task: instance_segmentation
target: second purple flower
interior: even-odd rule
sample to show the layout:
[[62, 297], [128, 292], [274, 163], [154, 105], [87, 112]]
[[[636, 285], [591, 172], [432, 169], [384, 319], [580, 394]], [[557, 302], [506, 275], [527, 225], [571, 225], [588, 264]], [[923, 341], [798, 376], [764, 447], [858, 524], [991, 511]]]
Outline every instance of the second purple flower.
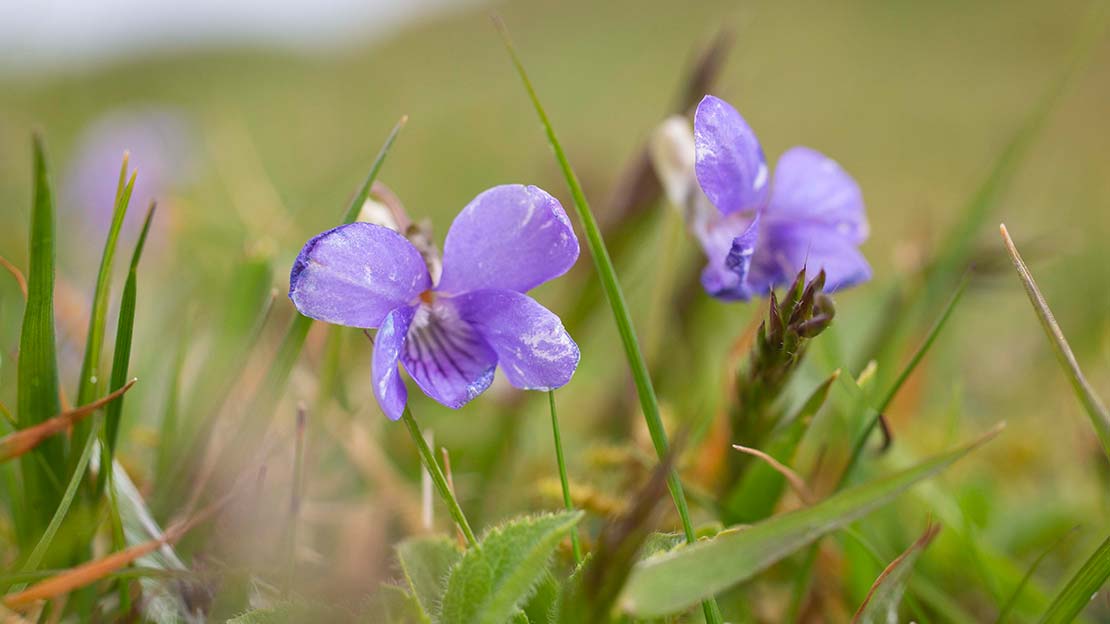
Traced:
[[[719, 98], [707, 94], [696, 109], [692, 138], [682, 122], [668, 121], [660, 130], [661, 149], [655, 160], [673, 200], [686, 206], [688, 226], [704, 248], [708, 263], [701, 275], [702, 286], [714, 297], [729, 300], [747, 300], [754, 296], [767, 296], [772, 289], [788, 285], [805, 266], [814, 274], [823, 269], [827, 277], [825, 291], [831, 292], [865, 282], [871, 278], [871, 268], [859, 250], [869, 230], [859, 185], [835, 161], [808, 147], [794, 147], [783, 153], [772, 176], [757, 137], [737, 110]], [[700, 193], [686, 180], [688, 167], [692, 168]]]
[[330, 323], [361, 328], [377, 328], [372, 363], [372, 387], [379, 404], [390, 419], [399, 420], [407, 404], [407, 390], [397, 367], [400, 363], [424, 393], [447, 407], [459, 408], [489, 387], [499, 364], [511, 385], [524, 389], [550, 390], [567, 384], [577, 367], [580, 351], [556, 315], [523, 293], [570, 270], [579, 255], [579, 244], [563, 208], [555, 198], [535, 186], [503, 185], [482, 192], [458, 214], [445, 239], [441, 278], [434, 284], [423, 256], [403, 235], [383, 226], [358, 222], [334, 228], [308, 240], [291, 270], [289, 295], [301, 314]]

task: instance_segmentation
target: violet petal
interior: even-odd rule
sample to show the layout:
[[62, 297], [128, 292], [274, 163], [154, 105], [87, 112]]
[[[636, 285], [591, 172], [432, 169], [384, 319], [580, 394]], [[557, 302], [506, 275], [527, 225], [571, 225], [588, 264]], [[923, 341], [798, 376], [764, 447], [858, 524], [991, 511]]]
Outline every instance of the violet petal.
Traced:
[[452, 300], [441, 299], [430, 305], [424, 304], [417, 308], [409, 328], [405, 346], [401, 354], [401, 361], [408, 373], [426, 395], [448, 407], [458, 408], [482, 393], [492, 382], [498, 356], [471, 325], [461, 319]]
[[430, 280], [424, 260], [413, 246], [401, 235], [387, 228], [367, 223], [356, 222], [329, 230], [309, 240], [301, 251], [291, 271], [289, 295], [300, 312], [306, 316], [331, 323], [362, 328], [376, 328], [392, 310], [409, 303], [430, 286]]
[[765, 294], [766, 291], [752, 289], [748, 282], [749, 269], [759, 240], [760, 217], [748, 218], [740, 214], [734, 214], [711, 223], [704, 231], [698, 234], [707, 258], [707, 264], [701, 274], [701, 284], [710, 295], [723, 300], [747, 300], [756, 294]]
[[405, 345], [407, 333], [416, 309], [410, 306], [402, 306], [389, 313], [382, 322], [375, 336], [371, 370], [371, 379], [374, 394], [381, 408], [387, 417], [392, 420], [400, 420], [407, 403], [407, 390], [398, 369], [398, 362]]
[[747, 209], [759, 208], [765, 201], [768, 191], [769, 173], [761, 146], [754, 133], [737, 110], [719, 98], [706, 95], [696, 109], [694, 124], [696, 175], [701, 188], [717, 209], [725, 215]]
[[480, 194], [464, 208], [456, 218], [446, 236], [443, 260], [443, 272], [437, 291], [455, 294], [486, 288], [501, 288], [523, 292], [565, 273], [575, 262], [579, 253], [579, 245], [569, 220], [558, 200], [535, 186], [503, 185], [494, 187]]
[[498, 361], [508, 381], [517, 388], [533, 390], [551, 390], [565, 385], [575, 372], [580, 358], [579, 348], [565, 329], [559, 317], [528, 296], [514, 291], [501, 289], [489, 289], [467, 293], [453, 300], [461, 317], [474, 327], [497, 354]]

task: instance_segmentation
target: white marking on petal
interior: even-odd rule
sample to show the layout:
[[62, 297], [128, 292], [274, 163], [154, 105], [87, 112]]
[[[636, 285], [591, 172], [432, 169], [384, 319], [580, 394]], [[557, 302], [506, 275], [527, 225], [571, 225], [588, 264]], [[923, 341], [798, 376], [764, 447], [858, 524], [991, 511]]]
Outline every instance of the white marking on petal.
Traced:
[[767, 183], [769, 175], [768, 169], [765, 163], [760, 163], [753, 185], [753, 189], [757, 191], [761, 190]]

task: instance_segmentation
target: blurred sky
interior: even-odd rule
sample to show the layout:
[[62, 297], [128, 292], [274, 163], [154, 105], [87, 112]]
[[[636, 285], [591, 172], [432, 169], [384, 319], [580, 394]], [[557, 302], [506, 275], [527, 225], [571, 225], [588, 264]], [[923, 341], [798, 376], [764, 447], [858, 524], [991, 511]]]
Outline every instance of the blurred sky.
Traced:
[[13, 73], [32, 71], [83, 69], [131, 55], [185, 50], [210, 45], [258, 45], [307, 49], [326, 49], [387, 34], [412, 21], [477, 3], [481, 0], [187, 0], [6, 0], [0, 3], [0, 72]]

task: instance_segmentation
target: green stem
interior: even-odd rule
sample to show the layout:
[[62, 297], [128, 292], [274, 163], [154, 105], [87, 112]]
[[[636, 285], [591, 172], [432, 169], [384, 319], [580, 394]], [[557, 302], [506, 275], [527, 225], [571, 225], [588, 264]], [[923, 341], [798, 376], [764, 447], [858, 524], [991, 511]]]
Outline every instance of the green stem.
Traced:
[[418, 452], [425, 467], [428, 471], [437, 490], [446, 504], [451, 515], [457, 525], [463, 533], [471, 547], [478, 548], [478, 542], [463, 512], [449, 486], [443, 472], [436, 460], [410, 410], [406, 407], [402, 416], [403, 421], [417, 447]]
[[[569, 485], [559, 423], [557, 415], [554, 392], [552, 389], [549, 393], [549, 401], [553, 434], [555, 450], [562, 490], [564, 506], [567, 511], [573, 511], [573, 507]], [[570, 535], [575, 563], [580, 565], [583, 559], [577, 526], [571, 528]]]
[[[595, 267], [614, 316], [618, 331], [624, 348], [651, 440], [660, 461], [669, 461], [670, 450], [657, 399], [647, 365], [634, 330], [632, 318], [605, 242], [581, 186], [557, 137], [527, 73], [514, 48], [504, 24], [496, 17], [495, 23], [517, 72], [540, 120], [555, 157], [571, 193], [575, 210], [582, 224]], [[672, 468], [667, 475], [667, 485], [679, 515], [687, 543], [694, 543], [696, 539], [689, 513], [687, 502], [677, 470]], [[708, 624], [721, 624], [722, 618], [715, 600], [703, 601], [703, 610]]]
[[913, 355], [871, 416], [866, 425], [855, 441], [847, 464], [834, 491], [838, 491], [846, 484], [859, 461], [867, 441], [887, 409], [901, 388], [928, 351], [947, 322], [966, 289], [969, 279], [965, 276], [950, 299], [942, 313], [930, 330], [926, 338]]

